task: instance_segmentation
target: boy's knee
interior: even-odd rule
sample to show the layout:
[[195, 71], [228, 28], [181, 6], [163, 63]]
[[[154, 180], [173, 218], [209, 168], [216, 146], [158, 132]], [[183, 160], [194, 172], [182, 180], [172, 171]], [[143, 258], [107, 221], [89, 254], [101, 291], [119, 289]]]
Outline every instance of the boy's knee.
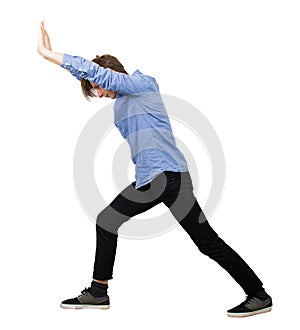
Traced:
[[96, 220], [97, 228], [101, 228], [105, 230], [114, 234], [117, 234], [119, 228], [124, 222], [128, 220], [128, 217], [120, 213], [115, 210], [110, 206], [107, 206], [104, 210], [99, 213]]

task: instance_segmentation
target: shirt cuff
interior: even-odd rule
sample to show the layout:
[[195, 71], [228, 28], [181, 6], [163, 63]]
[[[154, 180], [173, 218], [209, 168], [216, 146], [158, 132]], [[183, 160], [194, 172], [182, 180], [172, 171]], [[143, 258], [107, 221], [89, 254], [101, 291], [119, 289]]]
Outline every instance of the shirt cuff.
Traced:
[[66, 69], [70, 69], [71, 64], [72, 62], [73, 56], [66, 54], [64, 54], [63, 59], [61, 66], [62, 67]]

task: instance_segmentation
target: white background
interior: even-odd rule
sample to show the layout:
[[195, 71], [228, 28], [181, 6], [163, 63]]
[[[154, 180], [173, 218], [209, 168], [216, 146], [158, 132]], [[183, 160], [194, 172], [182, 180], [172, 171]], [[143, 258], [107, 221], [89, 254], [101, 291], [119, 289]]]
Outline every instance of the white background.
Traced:
[[[1, 3], [1, 128], [1, 323], [6, 322], [5, 329], [24, 327], [35, 329], [74, 329], [90, 328], [115, 329], [119, 326], [126, 329], [182, 328], [195, 329], [211, 328], [234, 329], [270, 326], [293, 328], [297, 321], [299, 286], [298, 254], [299, 190], [299, 117], [300, 103], [299, 32], [299, 1], [155, 1], [30, 1], [7, 1]], [[244, 300], [244, 292], [219, 266], [201, 254], [179, 226], [167, 234], [148, 240], [120, 239], [113, 279], [109, 287], [112, 308], [108, 311], [87, 310], [81, 311], [60, 310], [59, 301], [78, 295], [82, 289], [90, 284], [95, 246], [95, 228], [79, 205], [73, 185], [72, 169], [73, 153], [79, 134], [86, 123], [107, 101], [87, 103], [81, 94], [79, 83], [70, 74], [39, 57], [36, 51], [39, 21], [44, 17], [54, 50], [90, 58], [108, 52], [119, 58], [130, 73], [139, 68], [143, 73], [155, 76], [163, 93], [174, 95], [190, 102], [205, 114], [216, 130], [224, 148], [227, 173], [225, 190], [219, 207], [210, 219], [211, 224], [223, 239], [241, 254], [261, 278], [274, 299], [274, 307], [271, 313], [241, 320], [229, 319], [225, 311]], [[199, 203], [205, 202], [205, 193], [199, 193]], [[200, 156], [197, 160], [200, 169], [203, 161]], [[174, 132], [180, 138], [181, 131]]]

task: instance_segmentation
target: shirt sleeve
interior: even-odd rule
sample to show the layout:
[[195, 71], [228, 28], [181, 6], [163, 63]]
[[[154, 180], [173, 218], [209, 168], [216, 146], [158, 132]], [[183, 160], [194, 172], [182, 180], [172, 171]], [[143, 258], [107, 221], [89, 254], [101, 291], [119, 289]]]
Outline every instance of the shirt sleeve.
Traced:
[[64, 54], [63, 61], [61, 66], [66, 69], [79, 80], [85, 79], [98, 85], [102, 88], [109, 90], [111, 90], [124, 95], [137, 94], [145, 92], [158, 92], [158, 87], [154, 78], [142, 74], [132, 75], [111, 71], [110, 69], [104, 68], [93, 62], [85, 59], [79, 56], [75, 56]]

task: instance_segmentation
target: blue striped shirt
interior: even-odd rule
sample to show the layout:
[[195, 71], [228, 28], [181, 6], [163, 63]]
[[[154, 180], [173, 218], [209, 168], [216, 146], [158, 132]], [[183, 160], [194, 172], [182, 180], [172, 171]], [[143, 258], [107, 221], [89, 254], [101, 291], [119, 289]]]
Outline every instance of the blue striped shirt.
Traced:
[[159, 174], [164, 171], [184, 172], [188, 171], [187, 163], [183, 155], [179, 150], [176, 145], [168, 115], [162, 100], [156, 80], [152, 77], [143, 74], [137, 70], [132, 75], [111, 71], [81, 57], [64, 54], [62, 66], [67, 69], [79, 80], [86, 79], [105, 89], [117, 92], [114, 108], [114, 122], [121, 134], [127, 141], [130, 147], [131, 153], [131, 158], [135, 166], [136, 189], [150, 182]]

